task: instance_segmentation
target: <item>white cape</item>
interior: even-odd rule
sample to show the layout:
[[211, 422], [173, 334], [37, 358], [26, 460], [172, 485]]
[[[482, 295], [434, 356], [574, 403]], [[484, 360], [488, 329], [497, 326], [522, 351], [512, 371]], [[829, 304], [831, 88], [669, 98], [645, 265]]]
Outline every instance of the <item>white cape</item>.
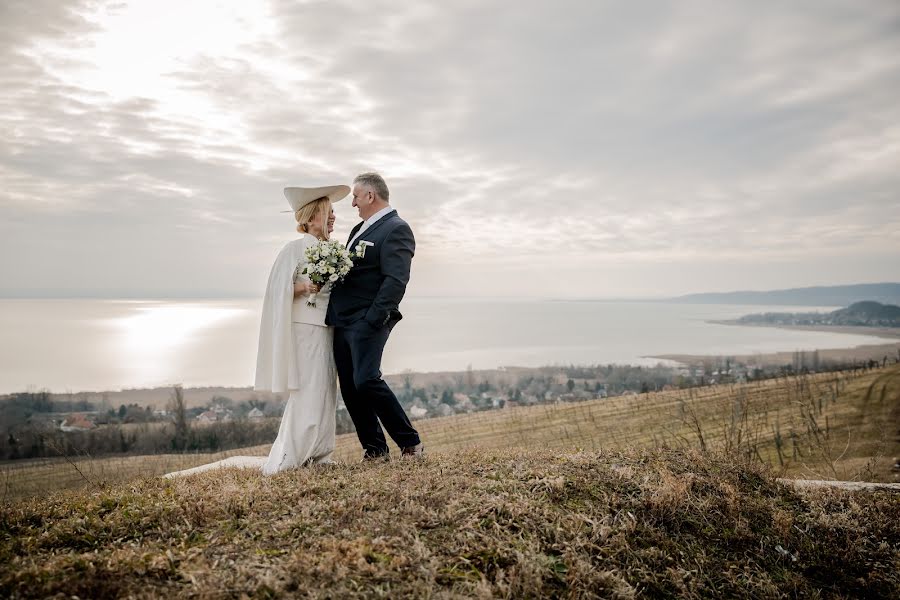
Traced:
[[254, 390], [278, 393], [299, 389], [297, 369], [292, 367], [295, 361], [295, 351], [292, 335], [293, 276], [298, 264], [306, 262], [305, 251], [316, 240], [311, 236], [306, 235], [285, 245], [276, 258], [268, 279], [261, 320]]

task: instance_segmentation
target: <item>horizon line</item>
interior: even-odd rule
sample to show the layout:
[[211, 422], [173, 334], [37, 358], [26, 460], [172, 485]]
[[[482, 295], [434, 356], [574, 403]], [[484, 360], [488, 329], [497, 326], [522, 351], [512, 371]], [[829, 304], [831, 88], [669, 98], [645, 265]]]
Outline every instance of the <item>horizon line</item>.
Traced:
[[[503, 294], [477, 295], [469, 293], [456, 295], [442, 294], [407, 294], [404, 299], [480, 299], [574, 301], [647, 301], [672, 300], [693, 296], [710, 295], [753, 294], [849, 287], [889, 285], [900, 285], [900, 282], [880, 281], [872, 282], [809, 285], [795, 287], [758, 289], [732, 289], [725, 291], [710, 291], [686, 292], [662, 295], [626, 295], [604, 296], [585, 295], [575, 296], [530, 296], [524, 297], [520, 294], [501, 295]], [[19, 292], [0, 292], [0, 300], [119, 300], [123, 301], [160, 300], [217, 300], [262, 299], [264, 294], [242, 292], [224, 293], [220, 292], [200, 293], [158, 293], [152, 292], [144, 294], [132, 293], [83, 293], [69, 292], [57, 294], [28, 290]]]

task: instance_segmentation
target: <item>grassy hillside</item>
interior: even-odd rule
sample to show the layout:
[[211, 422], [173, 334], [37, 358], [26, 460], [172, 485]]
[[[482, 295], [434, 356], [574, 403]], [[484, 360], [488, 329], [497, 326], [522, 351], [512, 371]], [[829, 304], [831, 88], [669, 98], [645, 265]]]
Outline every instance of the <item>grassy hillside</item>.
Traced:
[[[800, 477], [897, 481], [891, 466], [900, 453], [900, 365], [880, 370], [823, 374], [741, 384], [670, 391], [576, 403], [513, 408], [415, 422], [430, 453], [453, 453], [468, 449], [547, 448], [569, 451], [580, 449], [613, 450], [662, 446], [730, 451], [769, 464], [780, 473]], [[55, 489], [87, 486], [130, 479], [142, 475], [155, 475], [208, 463], [234, 454], [265, 455], [268, 445], [211, 455], [170, 455], [89, 459], [40, 461], [10, 463], [0, 468], [3, 498], [25, 497]], [[354, 433], [337, 438], [336, 459], [351, 462], [358, 460], [361, 453]]]
[[18, 598], [76, 595], [81, 598], [130, 597], [492, 597], [838, 597], [900, 597], [900, 502], [890, 493], [850, 493], [831, 490], [800, 492], [776, 483], [772, 473], [759, 464], [694, 451], [572, 452], [524, 449], [456, 452], [419, 461], [342, 465], [296, 470], [269, 477], [233, 469], [170, 480], [151, 478], [89, 492], [65, 492], [0, 508], [0, 596]]

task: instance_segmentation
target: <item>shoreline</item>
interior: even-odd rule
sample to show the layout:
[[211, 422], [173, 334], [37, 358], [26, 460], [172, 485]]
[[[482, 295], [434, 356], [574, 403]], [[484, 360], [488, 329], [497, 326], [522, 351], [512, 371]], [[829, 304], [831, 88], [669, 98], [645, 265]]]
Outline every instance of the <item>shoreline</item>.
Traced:
[[[867, 344], [851, 347], [802, 349], [805, 353], [818, 352], [820, 360], [824, 362], [862, 362], [870, 360], [881, 361], [885, 356], [889, 359], [896, 357], [900, 359], [900, 329], [883, 327], [804, 325], [794, 325], [741, 323], [736, 320], [710, 320], [706, 323], [743, 327], [768, 327], [781, 329], [871, 336], [896, 341], [880, 344]], [[729, 355], [735, 362], [759, 365], [788, 365], [792, 364], [796, 350], [786, 350], [773, 352]], [[705, 362], [713, 361], [726, 355], [670, 354], [648, 356], [648, 358], [671, 360], [686, 366], [701, 365]]]
[[742, 323], [735, 319], [730, 320], [708, 320], [704, 322], [713, 324], [744, 327], [758, 327], [802, 331], [812, 331], [830, 333], [860, 335], [864, 335], [889, 339], [900, 339], [900, 328], [880, 327], [850, 326], [806, 325], [766, 324], [760, 323]]

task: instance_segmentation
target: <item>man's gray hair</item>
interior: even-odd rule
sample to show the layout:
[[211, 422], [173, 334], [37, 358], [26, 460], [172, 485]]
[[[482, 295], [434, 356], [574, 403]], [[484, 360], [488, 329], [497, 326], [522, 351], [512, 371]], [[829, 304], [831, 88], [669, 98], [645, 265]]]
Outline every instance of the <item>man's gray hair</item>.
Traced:
[[380, 198], [384, 201], [389, 203], [389, 190], [384, 180], [381, 175], [375, 172], [367, 172], [356, 176], [352, 183], [366, 186], [370, 189]]

